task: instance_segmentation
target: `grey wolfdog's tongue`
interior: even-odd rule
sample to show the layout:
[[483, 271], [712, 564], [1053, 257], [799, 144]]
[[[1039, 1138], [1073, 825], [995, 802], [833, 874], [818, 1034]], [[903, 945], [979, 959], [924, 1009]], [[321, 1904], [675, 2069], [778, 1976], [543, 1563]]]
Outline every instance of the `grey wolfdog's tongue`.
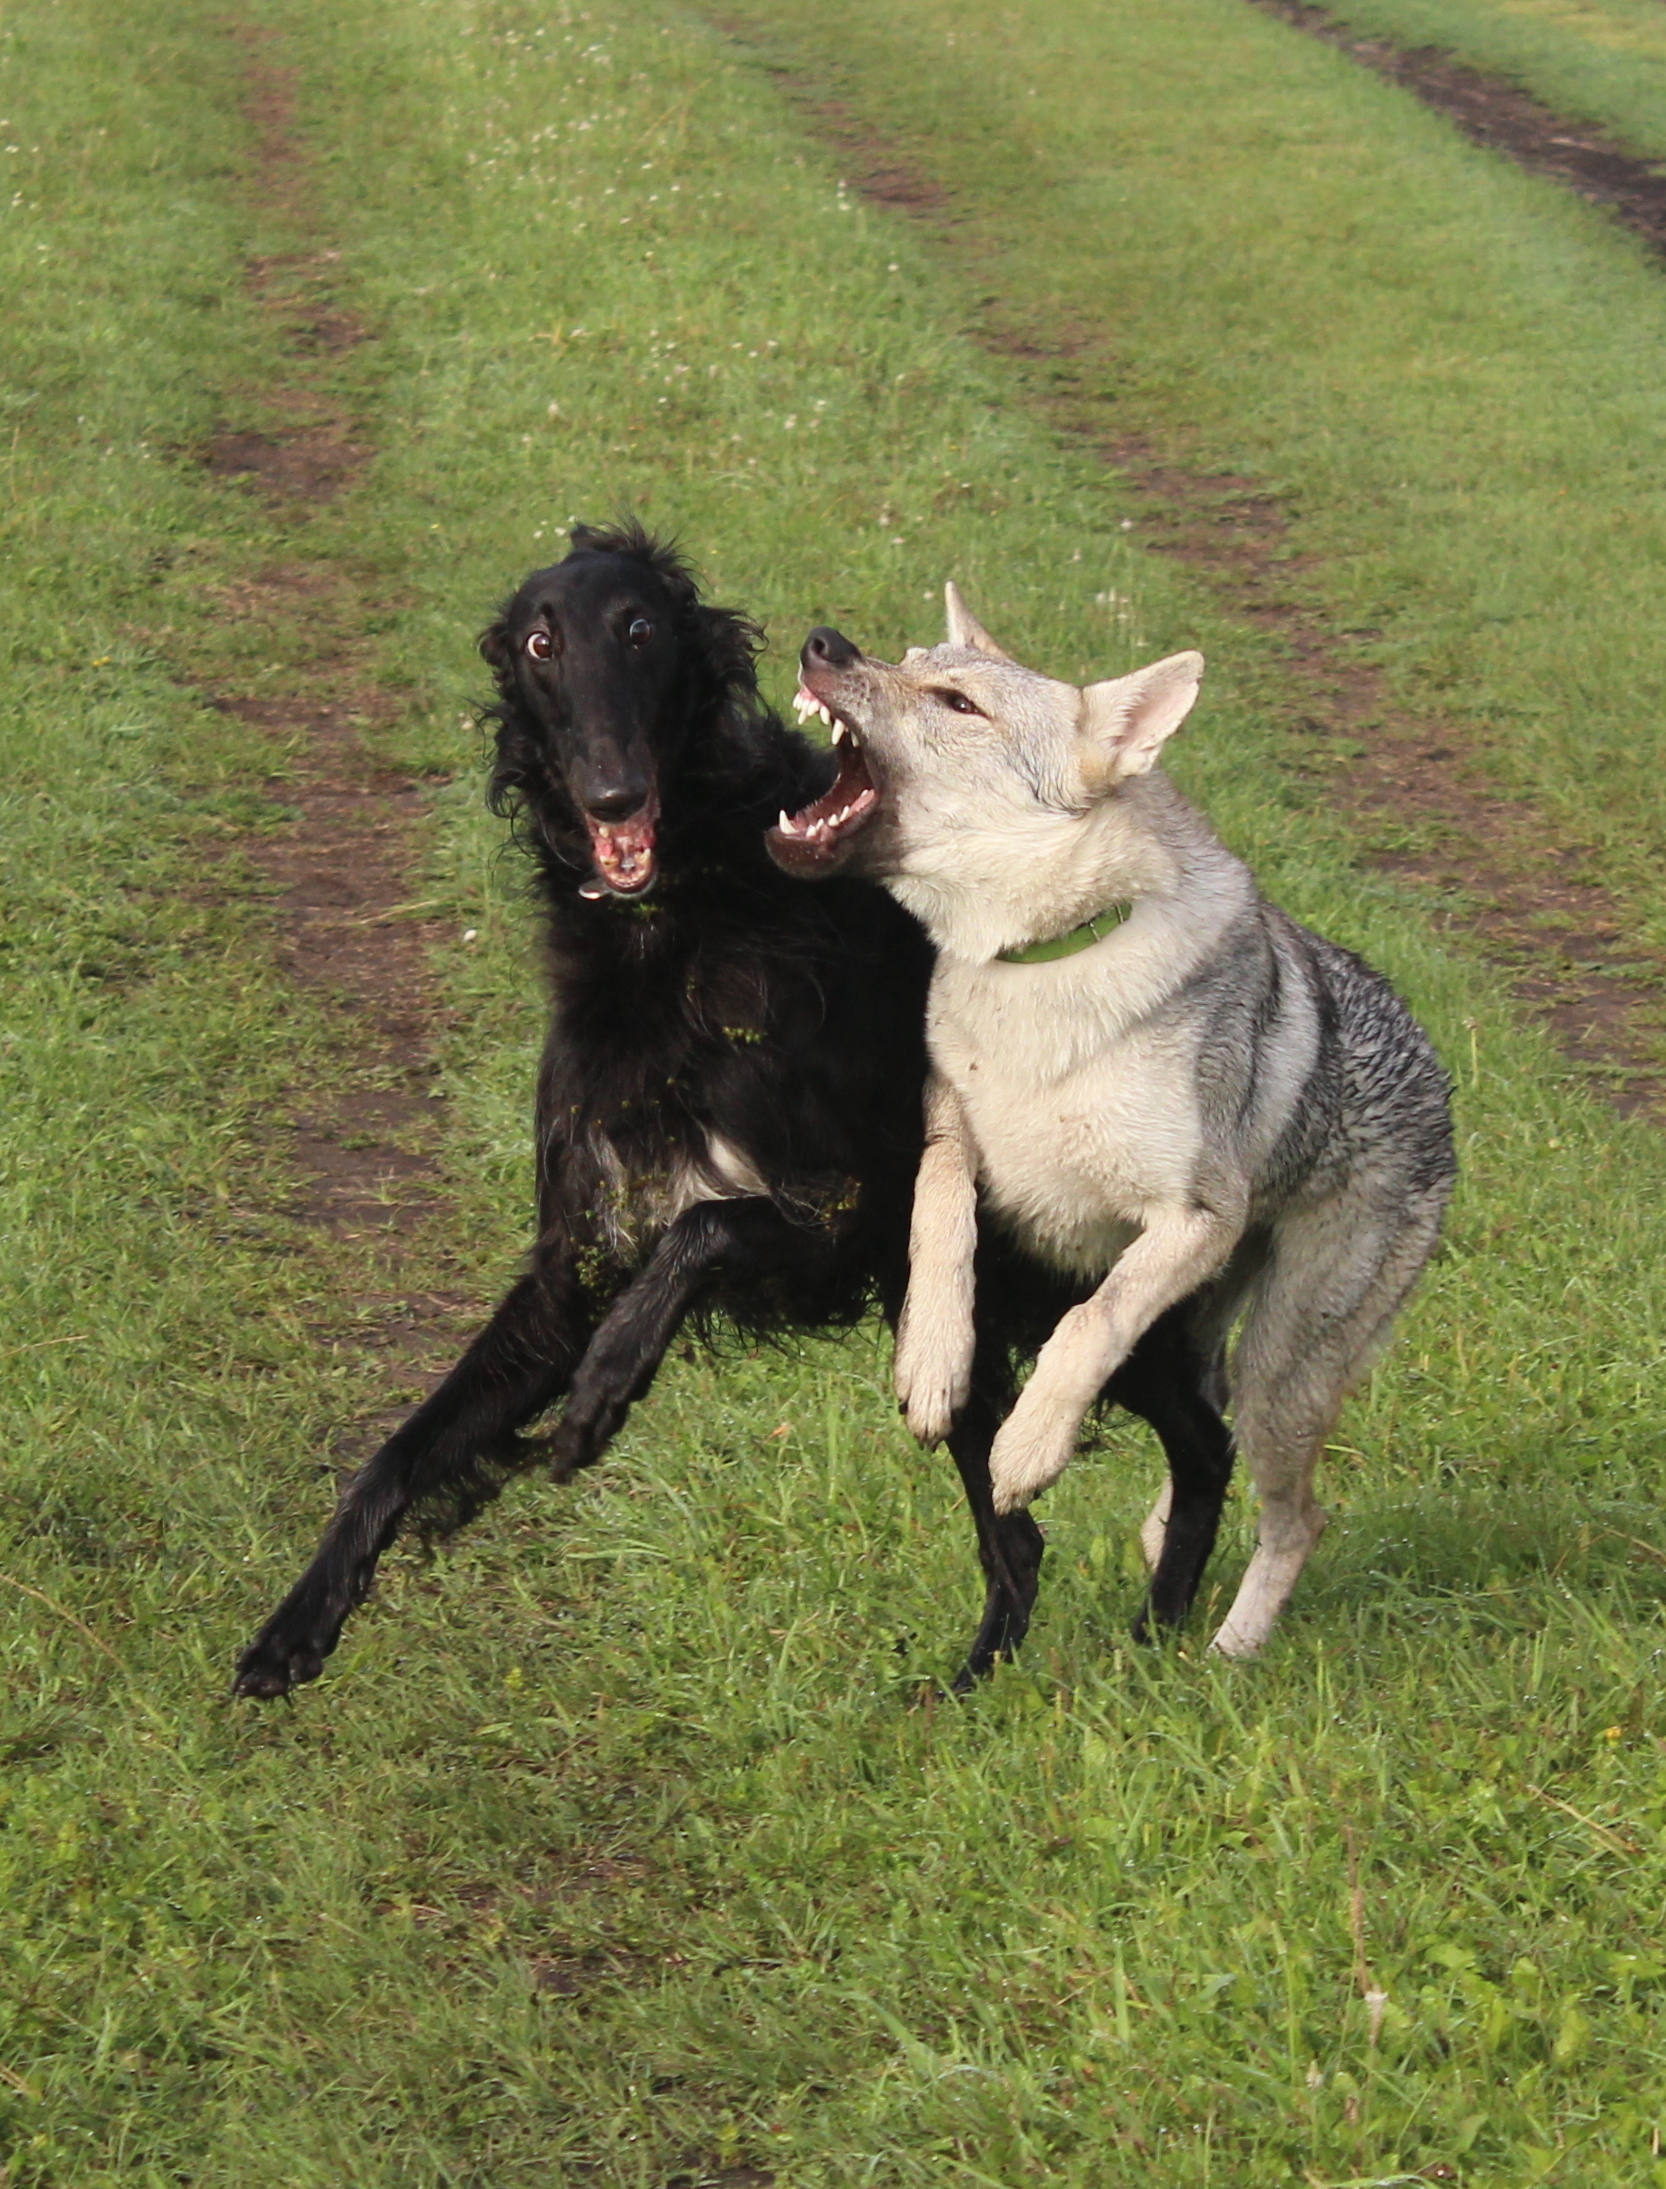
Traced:
[[[654, 877], [657, 807], [649, 806], [622, 822], [610, 823], [586, 815], [597, 873], [607, 892], [627, 895], [638, 894]], [[581, 894], [602, 895], [604, 890], [588, 884]]]

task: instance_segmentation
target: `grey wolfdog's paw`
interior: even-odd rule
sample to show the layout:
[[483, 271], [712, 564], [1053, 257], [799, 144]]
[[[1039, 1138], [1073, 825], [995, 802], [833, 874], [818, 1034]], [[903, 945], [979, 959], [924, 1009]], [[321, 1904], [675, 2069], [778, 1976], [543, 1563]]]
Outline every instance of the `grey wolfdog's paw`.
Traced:
[[943, 1322], [931, 1323], [905, 1306], [898, 1333], [894, 1365], [894, 1387], [910, 1431], [924, 1445], [941, 1443], [969, 1395], [974, 1342], [969, 1318], [964, 1332], [950, 1331]]
[[1026, 1404], [1028, 1389], [996, 1437], [989, 1460], [995, 1513], [1004, 1515], [1027, 1506], [1033, 1498], [1061, 1476], [1073, 1456], [1079, 1422], [1057, 1410]]

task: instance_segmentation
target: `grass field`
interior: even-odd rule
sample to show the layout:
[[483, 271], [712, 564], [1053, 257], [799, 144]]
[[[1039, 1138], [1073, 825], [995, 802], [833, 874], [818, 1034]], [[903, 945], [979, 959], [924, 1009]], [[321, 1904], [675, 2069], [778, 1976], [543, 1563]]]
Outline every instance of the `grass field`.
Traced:
[[[253, 2185], [1111, 2184], [1663, 2182], [1662, 1363], [1666, 1158], [1656, 1129], [1614, 1120], [1406, 893], [1354, 862], [1344, 824], [1289, 761], [1277, 646], [1141, 549], [1105, 472], [1026, 413], [1015, 372], [967, 345], [962, 272], [852, 197], [757, 66], [672, 5], [525, 13], [466, 0], [263, 6], [260, 64], [297, 69], [310, 211], [259, 200], [242, 97], [252, 44], [194, 0], [140, 0], [118, 42], [89, 0], [40, 0], [0, 31], [7, 348], [4, 1226], [0, 1512], [0, 2179], [8, 2189]], [[1457, 1075], [1465, 1178], [1448, 1245], [1388, 1362], [1344, 1418], [1325, 1491], [1337, 1516], [1275, 1649], [1253, 1670], [1125, 1646], [1155, 1449], [1121, 1426], [1049, 1497], [1050, 1572], [1032, 1647], [968, 1707], [908, 1708], [970, 1627], [974, 1560], [947, 1469], [900, 1432], [881, 1339], [673, 1365], [598, 1476], [572, 1491], [531, 1482], [432, 1562], [401, 1552], [322, 1683], [285, 1711], [230, 1706], [230, 1661], [323, 1518], [338, 1433], [379, 1404], [359, 1335], [366, 1265], [292, 1220], [265, 1116], [340, 1069], [323, 1000], [288, 989], [241, 845], [273, 826], [285, 760], [200, 698], [244, 640], [219, 605], [238, 572], [298, 553], [353, 580], [403, 765], [435, 770], [429, 895], [444, 902], [448, 1213], [419, 1244], [487, 1303], [525, 1227], [527, 1093], [539, 1022], [516, 870], [480, 810], [473, 630], [568, 520], [629, 502], [682, 534], [716, 586], [767, 617], [778, 696], [804, 625], [829, 618], [880, 651], [932, 635], [950, 571], [1002, 637], [1069, 674], [1200, 642], [1212, 674], [1176, 768], [1286, 904], [1393, 971]], [[1115, 325], [1118, 402], [1293, 491], [1303, 575], [1420, 699], [1444, 692], [1511, 778], [1569, 816], [1596, 755], [1604, 856], [1658, 933], [1657, 509], [1659, 278], [1602, 221], [1464, 149], [1397, 95], [1226, 0], [1123, 6], [1064, 38], [1041, 2], [956, 23], [914, 1], [840, 13], [842, 83], [967, 187], [992, 279], [1025, 264], [1057, 308]], [[286, 369], [242, 282], [248, 258], [327, 249], [337, 290], [375, 338], [322, 371], [379, 456], [352, 492], [301, 521], [207, 476], [191, 454]], [[769, 35], [814, 57], [834, 11], [792, 0]], [[1214, 1572], [1230, 1588], [1248, 1537], [1239, 1503]]]

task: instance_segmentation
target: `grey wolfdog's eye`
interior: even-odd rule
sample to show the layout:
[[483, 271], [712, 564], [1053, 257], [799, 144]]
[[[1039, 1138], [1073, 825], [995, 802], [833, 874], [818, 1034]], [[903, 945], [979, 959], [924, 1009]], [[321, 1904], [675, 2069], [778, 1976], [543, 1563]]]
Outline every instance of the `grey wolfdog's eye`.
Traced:
[[949, 688], [942, 688], [933, 695], [952, 710], [962, 714], [982, 715], [984, 711], [962, 692]]

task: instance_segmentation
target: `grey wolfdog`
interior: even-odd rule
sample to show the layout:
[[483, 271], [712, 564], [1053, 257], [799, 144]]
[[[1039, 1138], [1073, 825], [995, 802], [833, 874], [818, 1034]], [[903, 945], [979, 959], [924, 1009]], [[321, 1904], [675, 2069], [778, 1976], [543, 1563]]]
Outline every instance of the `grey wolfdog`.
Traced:
[[[1170, 1309], [1187, 1319], [1260, 1496], [1259, 1545], [1213, 1647], [1240, 1658], [1259, 1652], [1326, 1522], [1312, 1492], [1315, 1465], [1347, 1390], [1372, 1359], [1435, 1246], [1455, 1175], [1448, 1082], [1423, 1033], [1380, 975], [1280, 912], [1155, 764], [1196, 700], [1204, 661], [1192, 651], [1082, 690], [1019, 665], [998, 647], [948, 586], [948, 643], [881, 662], [826, 627], [811, 632], [801, 655], [799, 710], [830, 722], [841, 764], [833, 789], [770, 833], [776, 862], [809, 879], [843, 868], [879, 878], [923, 923], [940, 953], [930, 995], [927, 1143], [915, 1193], [909, 1288], [896, 1350], [896, 1391], [916, 1435], [940, 1440], [965, 1400], [974, 1350], [973, 1244], [979, 1183], [992, 1214], [1047, 1263], [1100, 1283], [1055, 1328], [989, 1456], [997, 1511], [1021, 1509], [1068, 1466], [1085, 1415], [1143, 1332]], [[1157, 1623], [1185, 1617], [1213, 1544], [1232, 1459], [1221, 1465], [1176, 1465], [1142, 1532]], [[1243, 1318], [1229, 1377], [1226, 1340]]]

